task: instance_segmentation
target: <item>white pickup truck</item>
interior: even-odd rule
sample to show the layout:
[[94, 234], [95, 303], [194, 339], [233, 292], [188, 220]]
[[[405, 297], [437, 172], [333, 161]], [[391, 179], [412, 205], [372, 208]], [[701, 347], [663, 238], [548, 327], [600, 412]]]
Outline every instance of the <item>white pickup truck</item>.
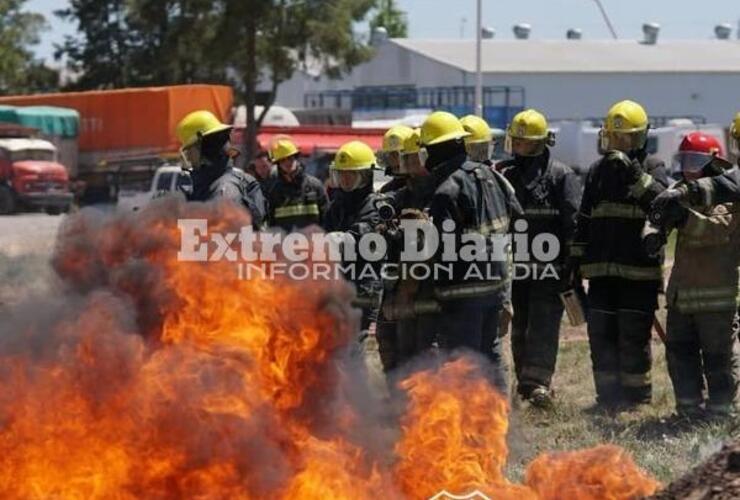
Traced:
[[153, 200], [164, 196], [179, 195], [183, 196], [183, 192], [192, 187], [192, 181], [189, 174], [179, 166], [173, 165], [167, 165], [158, 168], [155, 173], [148, 190], [144, 191], [132, 189], [121, 189], [118, 194], [117, 208], [120, 210], [131, 211], [137, 211], [141, 209]]

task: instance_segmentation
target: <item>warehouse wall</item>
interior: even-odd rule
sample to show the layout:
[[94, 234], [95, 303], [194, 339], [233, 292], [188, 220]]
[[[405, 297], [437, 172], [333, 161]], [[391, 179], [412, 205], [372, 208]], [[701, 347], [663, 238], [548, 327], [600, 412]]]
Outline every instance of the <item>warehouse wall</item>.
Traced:
[[621, 99], [628, 98], [641, 102], [652, 115], [702, 115], [710, 122], [728, 123], [739, 107], [735, 91], [740, 87], [740, 74], [644, 74], [503, 75], [485, 75], [484, 85], [520, 85], [526, 88], [526, 101], [528, 106], [540, 108], [553, 118], [578, 118], [603, 116], [611, 104]]
[[[554, 118], [572, 118], [602, 116], [613, 102], [626, 98], [631, 98], [642, 102], [650, 113], [657, 115], [702, 115], [712, 122], [727, 123], [738, 107], [736, 95], [740, 84], [740, 73], [693, 74], [689, 73], [669, 74], [636, 73], [628, 74], [597, 74], [589, 73], [567, 74], [488, 74], [484, 75], [484, 85], [497, 86], [501, 85], [522, 86], [526, 90], [526, 105], [540, 108]], [[279, 88], [277, 103], [289, 107], [303, 107], [303, 95], [307, 92], [332, 89], [351, 89], [358, 86], [412, 84], [418, 86], [439, 86], [474, 85], [475, 75], [436, 61], [391, 43], [384, 43], [370, 62], [359, 66], [341, 80], [329, 80], [324, 77], [312, 78], [300, 72]]]

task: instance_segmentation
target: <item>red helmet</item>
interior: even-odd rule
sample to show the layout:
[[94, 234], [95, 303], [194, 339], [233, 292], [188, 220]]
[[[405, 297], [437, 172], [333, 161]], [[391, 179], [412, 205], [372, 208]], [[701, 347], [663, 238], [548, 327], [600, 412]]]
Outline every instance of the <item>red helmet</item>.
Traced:
[[700, 177], [704, 168], [716, 158], [724, 159], [722, 146], [719, 140], [715, 136], [701, 132], [692, 132], [684, 137], [680, 145], [678, 153], [674, 156], [674, 170], [692, 178]]

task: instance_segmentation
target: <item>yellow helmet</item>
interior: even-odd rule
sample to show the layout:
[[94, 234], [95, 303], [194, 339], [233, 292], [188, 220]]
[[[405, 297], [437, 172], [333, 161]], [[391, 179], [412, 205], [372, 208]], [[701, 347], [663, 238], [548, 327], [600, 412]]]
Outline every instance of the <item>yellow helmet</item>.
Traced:
[[533, 109], [527, 109], [515, 115], [507, 130], [507, 136], [512, 138], [532, 140], [544, 140], [548, 138], [548, 124], [545, 116], [541, 113]]
[[386, 153], [393, 152], [400, 152], [403, 148], [405, 140], [413, 133], [413, 129], [405, 125], [396, 125], [387, 130], [383, 138], [382, 151]]
[[338, 171], [349, 171], [372, 169], [376, 163], [376, 158], [374, 152], [368, 145], [363, 142], [355, 140], [342, 145], [336, 153], [332, 168]]
[[465, 138], [470, 135], [463, 127], [459, 120], [453, 114], [442, 111], [437, 111], [432, 113], [426, 118], [421, 127], [420, 136], [421, 144], [425, 146], [434, 145], [453, 140]]
[[401, 152], [402, 155], [409, 154], [414, 154], [419, 152], [421, 148], [420, 140], [421, 134], [421, 130], [418, 128], [410, 130], [412, 131], [404, 141], [403, 146]]
[[176, 134], [181, 144], [181, 148], [186, 148], [194, 144], [202, 137], [219, 132], [232, 129], [232, 126], [223, 123], [211, 112], [207, 110], [201, 110], [188, 113], [178, 124], [176, 128]]
[[738, 112], [735, 116], [730, 128], [730, 132], [733, 137], [738, 140], [740, 140], [740, 112]]
[[286, 137], [282, 137], [274, 140], [271, 145], [269, 151], [269, 155], [272, 162], [276, 163], [286, 158], [299, 154], [299, 150], [293, 141]]
[[470, 135], [465, 138], [465, 143], [468, 144], [490, 142], [493, 140], [492, 132], [487, 122], [483, 119], [475, 115], [468, 115], [460, 119], [460, 121], [463, 127]]
[[606, 132], [632, 133], [645, 131], [648, 127], [648, 117], [644, 108], [640, 104], [626, 99], [615, 104], [609, 109], [604, 126]]

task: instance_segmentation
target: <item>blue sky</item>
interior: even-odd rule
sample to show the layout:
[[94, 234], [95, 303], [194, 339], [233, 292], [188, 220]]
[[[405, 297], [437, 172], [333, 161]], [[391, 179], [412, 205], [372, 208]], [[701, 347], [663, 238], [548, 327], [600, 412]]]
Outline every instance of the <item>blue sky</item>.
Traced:
[[[662, 25], [661, 37], [675, 39], [708, 38], [713, 36], [713, 26], [723, 22], [730, 22], [736, 30], [740, 16], [740, 2], [735, 0], [626, 0], [602, 0], [620, 38], [641, 38], [641, 26], [644, 21], [655, 21]], [[567, 29], [573, 27], [582, 28], [585, 38], [608, 38], [609, 34], [594, 0], [483, 0], [483, 24], [496, 29], [496, 38], [513, 38], [511, 26], [518, 22], [527, 22], [533, 26], [532, 38], [562, 38]], [[408, 12], [411, 38], [450, 38], [473, 37], [475, 21], [475, 0], [398, 0], [399, 6]], [[29, 0], [27, 6], [29, 10], [43, 13], [49, 21], [50, 29], [42, 35], [42, 42], [35, 50], [40, 57], [47, 58], [53, 53], [53, 44], [61, 42], [65, 34], [74, 33], [74, 27], [55, 18], [52, 12], [67, 4], [67, 0]]]

